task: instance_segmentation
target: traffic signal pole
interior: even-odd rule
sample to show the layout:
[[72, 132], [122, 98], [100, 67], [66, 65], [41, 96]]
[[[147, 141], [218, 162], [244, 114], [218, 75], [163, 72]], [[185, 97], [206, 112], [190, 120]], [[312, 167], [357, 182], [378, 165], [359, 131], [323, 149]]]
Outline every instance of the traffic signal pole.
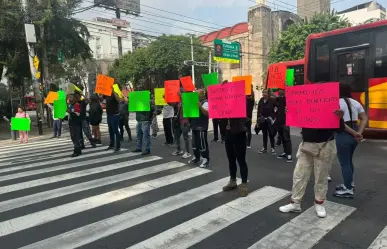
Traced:
[[[118, 47], [119, 57], [122, 57], [123, 52], [122, 47], [122, 39], [119, 35], [117, 38], [118, 42]], [[118, 19], [122, 18], [119, 16], [121, 16], [121, 12], [119, 8], [117, 6], [116, 11], [116, 18]], [[121, 30], [121, 27], [119, 26], [117, 26], [117, 30]]]

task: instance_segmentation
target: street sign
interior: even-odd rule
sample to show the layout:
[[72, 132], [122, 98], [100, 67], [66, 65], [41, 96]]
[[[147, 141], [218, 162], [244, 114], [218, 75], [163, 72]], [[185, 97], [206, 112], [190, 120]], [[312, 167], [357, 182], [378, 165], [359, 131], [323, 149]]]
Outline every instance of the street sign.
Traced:
[[112, 25], [114, 26], [121, 27], [125, 28], [128, 27], [128, 21], [121, 19], [115, 18], [111, 20]]
[[63, 63], [64, 59], [63, 57], [63, 53], [60, 49], [58, 52], [58, 61], [59, 63]]
[[123, 30], [113, 30], [113, 36], [117, 37], [126, 38], [128, 37], [128, 32]]
[[234, 64], [239, 64], [240, 62], [240, 44], [237, 42], [232, 42], [218, 39], [214, 39], [214, 52], [215, 50], [214, 56], [214, 60], [218, 62], [224, 62]]
[[40, 62], [40, 61], [37, 56], [34, 56], [33, 63], [34, 66], [36, 70], [38, 70]]
[[109, 7], [113, 8], [117, 8], [128, 11], [132, 13], [137, 15], [140, 14], [140, 0], [94, 0], [94, 4], [96, 5], [100, 5]]

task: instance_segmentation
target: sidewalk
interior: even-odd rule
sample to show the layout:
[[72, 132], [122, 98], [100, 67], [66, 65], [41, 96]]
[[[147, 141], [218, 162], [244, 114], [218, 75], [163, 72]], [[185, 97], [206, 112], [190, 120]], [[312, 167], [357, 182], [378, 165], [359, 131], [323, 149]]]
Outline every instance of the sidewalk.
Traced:
[[[47, 128], [47, 126], [45, 123], [43, 126], [43, 136], [40, 136], [38, 131], [38, 127], [36, 125], [32, 125], [31, 127], [31, 131], [29, 133], [29, 140], [39, 139], [37, 138], [43, 139], [47, 137], [51, 137], [52, 135], [52, 128]], [[12, 140], [11, 133], [10, 125], [6, 123], [0, 123], [0, 143], [2, 144], [7, 143], [11, 143], [15, 141], [16, 140]]]

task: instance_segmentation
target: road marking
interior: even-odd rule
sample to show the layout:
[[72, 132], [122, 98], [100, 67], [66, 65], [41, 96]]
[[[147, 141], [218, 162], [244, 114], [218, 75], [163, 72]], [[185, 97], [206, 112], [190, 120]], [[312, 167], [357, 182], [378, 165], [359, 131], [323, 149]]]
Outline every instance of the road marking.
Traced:
[[[147, 168], [128, 172], [121, 174], [107, 177], [60, 188], [37, 193], [27, 196], [9, 200], [8, 201], [0, 202], [0, 213], [14, 209], [41, 202], [51, 199], [67, 195], [108, 185], [151, 174], [185, 166], [185, 164], [180, 162], [171, 162], [167, 163], [161, 164]], [[162, 158], [156, 157], [146, 157], [148, 158], [138, 159], [116, 165], [111, 169], [118, 169], [117, 166], [123, 167], [127, 167], [158, 160]], [[78, 177], [85, 175], [89, 175], [96, 172], [83, 172], [86, 174], [79, 174], [75, 176]], [[58, 179], [61, 181], [70, 179], [70, 176], [66, 175], [67, 179]], [[53, 182], [51, 178], [47, 178], [48, 183], [52, 183]], [[75, 178], [72, 175], [71, 178]], [[39, 185], [47, 184], [47, 183], [45, 183]]]
[[[27, 154], [19, 154], [21, 153], [17, 151], [9, 153], [2, 153], [1, 152], [2, 156], [0, 156], [0, 162], [6, 161], [10, 161], [16, 159], [28, 158], [30, 159], [35, 158], [36, 155], [47, 154], [52, 153], [56, 153], [59, 151], [63, 152], [64, 150], [68, 150], [66, 151], [71, 152], [73, 149], [73, 147], [70, 147], [66, 145], [59, 147], [47, 148], [43, 149], [39, 148], [31, 150], [29, 150]], [[54, 154], [49, 154], [52, 155], [56, 155]]]
[[[96, 157], [94, 156], [113, 154], [112, 150], [107, 151], [103, 151], [108, 147], [98, 147], [100, 148], [96, 148], [84, 151], [82, 155], [79, 157], [73, 157], [75, 158], [70, 157], [70, 153], [65, 152], [63, 153], [56, 154], [57, 157], [66, 156], [66, 157], [53, 160], [46, 161], [33, 163], [31, 164], [16, 166], [10, 167], [3, 167], [5, 166], [10, 166], [13, 165], [9, 162], [0, 163], [0, 167], [4, 168], [0, 168], [0, 173], [4, 172], [8, 172], [10, 171], [27, 169], [37, 167], [48, 165], [51, 165], [57, 163], [64, 163], [91, 157]], [[94, 152], [99, 152], [97, 153]]]
[[[111, 164], [107, 166], [104, 166], [87, 169], [79, 168], [84, 170], [69, 173], [65, 173], [53, 176], [48, 177], [20, 183], [0, 187], [0, 194], [1, 194], [31, 187], [38, 186], [49, 183], [57, 181], [59, 179], [66, 179], [70, 177], [75, 179], [78, 175], [83, 176], [89, 172], [93, 172], [97, 173], [104, 169], [109, 169], [113, 167], [121, 167], [125, 162], [118, 162], [120, 163]], [[0, 177], [0, 181], [4, 181], [24, 177], [43, 174], [60, 170], [80, 167], [88, 165], [92, 165], [96, 163], [107, 162], [112, 160], [123, 159], [139, 155], [136, 153], [120, 153], [122, 154], [117, 154], [110, 157], [99, 158], [86, 161], [81, 161], [73, 164], [47, 168], [29, 171], [11, 175], [8, 175]]]
[[282, 199], [290, 194], [289, 191], [268, 186], [251, 193], [246, 197], [239, 198], [221, 206], [179, 225], [174, 227], [151, 238], [128, 248], [133, 249], [158, 248], [179, 249], [188, 248], [194, 245], [208, 237], [242, 219]]
[[338, 225], [356, 210], [355, 208], [337, 203], [327, 201], [324, 203], [327, 213], [327, 217], [323, 219], [317, 217], [314, 205], [310, 208], [290, 221], [285, 224], [247, 249], [258, 249], [273, 248], [278, 249], [297, 248], [310, 249], [316, 244], [330, 231], [336, 226]]
[[14, 151], [21, 150], [23, 151], [28, 150], [35, 147], [40, 147], [44, 148], [45, 146], [50, 147], [52, 147], [52, 145], [65, 144], [69, 144], [67, 145], [72, 146], [72, 142], [69, 140], [62, 140], [58, 141], [56, 140], [52, 141], [38, 143], [18, 144], [13, 146], [3, 147], [0, 148], [0, 152], [2, 153], [6, 151]]
[[368, 248], [369, 249], [383, 249], [387, 248], [387, 228], [386, 226], [373, 242]]
[[37, 212], [9, 220], [0, 222], [0, 236], [5, 236], [20, 231], [37, 226], [62, 218], [82, 212], [98, 207], [138, 195], [150, 191], [175, 183], [211, 172], [209, 170], [198, 168], [191, 169], [181, 172], [149, 181], [125, 188], [109, 192], [62, 205]]
[[21, 248], [24, 249], [58, 249], [77, 248], [103, 238], [107, 237], [111, 235], [130, 228], [142, 223], [153, 219], [178, 209], [216, 194], [222, 191], [222, 187], [228, 182], [229, 178], [228, 177], [216, 181], [187, 191], [138, 208], [113, 217], [90, 224], [73, 230], [38, 242]]

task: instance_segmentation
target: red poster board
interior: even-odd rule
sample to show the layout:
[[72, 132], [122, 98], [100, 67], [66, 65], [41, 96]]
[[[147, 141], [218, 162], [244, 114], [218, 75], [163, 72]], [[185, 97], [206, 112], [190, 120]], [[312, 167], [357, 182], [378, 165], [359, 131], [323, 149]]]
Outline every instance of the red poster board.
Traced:
[[272, 65], [269, 67], [268, 86], [269, 89], [274, 89], [278, 88], [281, 89], [285, 89], [286, 73], [287, 68], [285, 65], [281, 65], [275, 64], [276, 65]]
[[180, 95], [178, 94], [180, 91], [180, 80], [169, 80], [164, 82], [165, 94], [165, 101], [168, 103], [176, 103], [180, 102]]
[[194, 91], [195, 89], [191, 76], [184, 76], [186, 77], [181, 77], [180, 80], [184, 89], [184, 91], [189, 92]]

